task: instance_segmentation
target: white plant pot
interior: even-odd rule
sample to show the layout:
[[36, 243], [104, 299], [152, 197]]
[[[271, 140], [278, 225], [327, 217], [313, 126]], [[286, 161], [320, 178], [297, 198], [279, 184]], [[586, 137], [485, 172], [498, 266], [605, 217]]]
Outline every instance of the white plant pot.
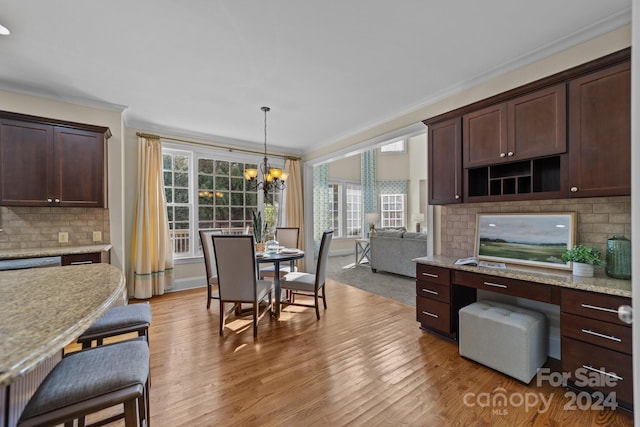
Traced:
[[577, 276], [586, 277], [593, 277], [594, 273], [594, 266], [590, 264], [581, 263], [575, 262], [573, 262], [573, 275]]

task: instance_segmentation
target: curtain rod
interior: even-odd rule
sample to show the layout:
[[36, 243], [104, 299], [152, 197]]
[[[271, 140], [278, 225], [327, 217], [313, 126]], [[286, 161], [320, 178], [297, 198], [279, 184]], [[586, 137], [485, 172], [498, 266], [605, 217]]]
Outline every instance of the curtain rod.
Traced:
[[[162, 137], [158, 135], [151, 134], [142, 132], [136, 132], [136, 136], [146, 138], [161, 139], [179, 142], [206, 147], [222, 149], [227, 150], [230, 152], [242, 152], [254, 154], [264, 155], [265, 153], [261, 151], [245, 148], [237, 148], [232, 146], [216, 144], [210, 144], [198, 142], [190, 140], [168, 137]], [[289, 160], [294, 160], [296, 161], [302, 159], [299, 157], [279, 154], [267, 152], [267, 155], [273, 157], [277, 157]]]

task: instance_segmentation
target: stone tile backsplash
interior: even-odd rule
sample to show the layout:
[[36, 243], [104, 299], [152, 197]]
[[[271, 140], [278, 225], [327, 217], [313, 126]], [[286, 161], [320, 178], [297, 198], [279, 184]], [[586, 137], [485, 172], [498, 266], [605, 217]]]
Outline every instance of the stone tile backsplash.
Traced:
[[[80, 246], [110, 243], [109, 210], [101, 208], [75, 208], [23, 207], [0, 207], [0, 250]], [[68, 243], [58, 243], [58, 232], [68, 232]], [[102, 235], [102, 242], [93, 242], [93, 231], [100, 231]]]
[[620, 234], [631, 239], [631, 200], [630, 196], [618, 197], [583, 198], [495, 203], [491, 202], [481, 203], [473, 203], [443, 206], [441, 210], [441, 255], [458, 258], [467, 257], [474, 254], [476, 218], [476, 213], [521, 213], [544, 212], [577, 212], [576, 243], [595, 247], [599, 249], [604, 256], [608, 239], [615, 234]]

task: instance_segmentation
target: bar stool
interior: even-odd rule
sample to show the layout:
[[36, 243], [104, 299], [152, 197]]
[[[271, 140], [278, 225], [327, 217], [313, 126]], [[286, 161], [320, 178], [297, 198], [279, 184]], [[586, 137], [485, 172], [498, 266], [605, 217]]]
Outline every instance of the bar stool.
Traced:
[[152, 319], [150, 304], [147, 302], [144, 303], [132, 304], [112, 307], [100, 318], [89, 327], [76, 341], [81, 344], [83, 349], [90, 348], [94, 339], [97, 343], [97, 346], [102, 346], [104, 338], [110, 337], [128, 333], [137, 332], [139, 336], [144, 336], [148, 339], [148, 329]]
[[149, 347], [142, 337], [73, 353], [63, 358], [46, 377], [27, 404], [18, 422], [18, 427], [39, 426], [53, 426], [63, 423], [67, 426], [73, 426], [74, 420], [79, 419], [79, 425], [84, 426], [84, 418], [88, 415], [119, 404], [124, 404], [124, 412], [92, 424], [101, 425], [124, 418], [126, 427], [142, 425], [145, 421], [149, 427]]

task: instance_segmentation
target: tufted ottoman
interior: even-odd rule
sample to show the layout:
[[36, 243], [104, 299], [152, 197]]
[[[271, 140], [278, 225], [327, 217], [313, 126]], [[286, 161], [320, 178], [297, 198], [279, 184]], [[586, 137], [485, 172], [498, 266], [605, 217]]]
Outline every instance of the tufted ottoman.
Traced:
[[529, 383], [535, 375], [538, 369], [545, 363], [547, 355], [547, 331], [546, 318], [544, 314], [516, 306], [486, 300], [482, 300], [467, 306], [459, 310], [459, 351], [460, 355], [485, 365], [517, 379], [525, 383]]

